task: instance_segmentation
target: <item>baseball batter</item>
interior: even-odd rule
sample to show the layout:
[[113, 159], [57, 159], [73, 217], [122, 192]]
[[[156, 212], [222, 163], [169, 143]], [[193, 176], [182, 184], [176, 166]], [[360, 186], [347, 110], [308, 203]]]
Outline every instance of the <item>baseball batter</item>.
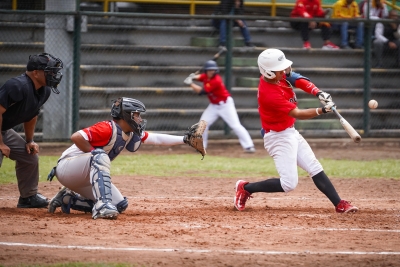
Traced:
[[[309, 119], [332, 111], [331, 108], [335, 105], [330, 95], [318, 89], [309, 79], [291, 71], [292, 61], [286, 59], [284, 53], [277, 49], [267, 49], [258, 56], [258, 64], [261, 75], [259, 84], [258, 95], [259, 111], [262, 127], [262, 136], [264, 140], [264, 147], [273, 159], [280, 178], [273, 178], [258, 182], [251, 183], [241, 180], [237, 181], [235, 189], [236, 193], [234, 200], [235, 207], [241, 211], [245, 209], [246, 202], [253, 193], [260, 192], [270, 193], [279, 192], [289, 192], [295, 189], [298, 183], [297, 165], [305, 170], [309, 175], [319, 190], [326, 195], [335, 207], [337, 213], [356, 212], [358, 208], [341, 199], [327, 176], [308, 143], [294, 127], [295, 119]], [[308, 93], [317, 96], [324, 107], [320, 108], [301, 109], [297, 108], [297, 98], [292, 85], [303, 90]]]
[[[184, 81], [184, 83], [190, 86], [193, 90], [195, 92], [200, 95], [207, 95], [210, 103], [201, 116], [201, 120], [205, 120], [207, 123], [207, 127], [203, 135], [204, 148], [207, 148], [208, 136], [208, 131], [211, 125], [220, 117], [225, 121], [238, 137], [240, 143], [245, 153], [254, 153], [255, 150], [253, 142], [247, 130], [241, 125], [235, 106], [234, 101], [230, 93], [226, 88], [219, 73], [219, 69], [216, 62], [212, 60], [208, 60], [205, 64], [203, 68], [205, 72], [197, 75], [193, 73], [188, 76]], [[194, 83], [193, 79], [204, 83], [202, 87]]]
[[141, 113], [146, 111], [144, 104], [136, 99], [122, 97], [114, 101], [111, 110], [112, 120], [99, 122], [91, 126], [75, 132], [71, 137], [73, 145], [63, 152], [57, 163], [49, 175], [48, 180], [52, 180], [55, 175], [64, 187], [51, 199], [48, 210], [52, 214], [59, 206], [64, 213], [69, 213], [70, 209], [87, 212], [92, 212], [92, 218], [115, 218], [128, 207], [128, 201], [111, 181], [110, 171], [111, 163], [121, 152], [124, 148], [131, 152], [136, 152], [142, 143], [158, 145], [178, 145], [187, 143], [191, 136], [177, 136], [145, 132], [146, 120], [141, 119]]

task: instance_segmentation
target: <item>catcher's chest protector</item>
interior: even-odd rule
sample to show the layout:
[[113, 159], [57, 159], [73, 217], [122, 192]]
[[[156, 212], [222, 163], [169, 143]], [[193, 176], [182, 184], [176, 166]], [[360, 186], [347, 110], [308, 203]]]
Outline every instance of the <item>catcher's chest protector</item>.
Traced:
[[136, 135], [132, 133], [131, 133], [129, 137], [126, 141], [124, 140], [122, 135], [123, 135], [121, 128], [113, 121], [111, 121], [113, 131], [112, 136], [108, 144], [101, 148], [108, 154], [108, 155], [111, 161], [115, 159], [121, 152], [126, 146], [127, 151], [133, 152], [137, 151], [139, 148], [141, 144], [141, 138]]

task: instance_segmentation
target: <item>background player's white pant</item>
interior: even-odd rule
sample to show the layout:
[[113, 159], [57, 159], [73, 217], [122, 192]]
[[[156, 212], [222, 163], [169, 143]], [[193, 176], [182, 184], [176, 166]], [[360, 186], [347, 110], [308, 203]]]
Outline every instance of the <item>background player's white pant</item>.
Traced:
[[323, 170], [322, 166], [316, 158], [314, 153], [308, 143], [296, 129], [293, 127], [280, 132], [270, 131], [264, 135], [264, 146], [270, 156], [274, 159], [275, 165], [280, 177], [281, 186], [286, 193], [294, 189], [298, 183], [298, 173], [297, 166], [301, 167], [304, 170], [312, 177]]
[[225, 121], [238, 137], [240, 143], [243, 148], [248, 148], [254, 146], [253, 142], [247, 130], [241, 125], [235, 106], [234, 101], [232, 97], [228, 97], [226, 102], [219, 105], [210, 103], [203, 113], [200, 120], [204, 120], [207, 122], [207, 126], [203, 134], [203, 144], [205, 148], [207, 147], [208, 137], [208, 132], [211, 125], [220, 117]]
[[[94, 201], [96, 200], [93, 194], [92, 187], [90, 180], [90, 173], [91, 167], [90, 163], [92, 154], [90, 153], [87, 153], [76, 156], [62, 159], [58, 164], [56, 170], [56, 176], [60, 183], [68, 188], [73, 191], [80, 194], [83, 197]], [[123, 200], [124, 198], [118, 189], [111, 183], [112, 202], [111, 203], [115, 206]]]

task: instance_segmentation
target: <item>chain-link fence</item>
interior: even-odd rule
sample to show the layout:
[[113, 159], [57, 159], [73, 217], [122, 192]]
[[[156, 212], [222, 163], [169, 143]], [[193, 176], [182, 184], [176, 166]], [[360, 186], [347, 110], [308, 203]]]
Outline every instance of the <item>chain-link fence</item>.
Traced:
[[[219, 33], [210, 23], [215, 16], [207, 15], [190, 16], [153, 13], [104, 13], [83, 11], [75, 12], [74, 1], [63, 1], [64, 6], [60, 7], [57, 1], [46, 1], [46, 11], [20, 11], [0, 10], [0, 86], [7, 80], [24, 73], [29, 55], [46, 52], [62, 59], [64, 63], [63, 79], [59, 87], [60, 95], [52, 94], [39, 116], [36, 132], [44, 140], [67, 140], [75, 130], [89, 126], [97, 121], [110, 119], [111, 100], [123, 96], [139, 99], [146, 105], [147, 130], [180, 134], [190, 125], [198, 121], [208, 102], [206, 97], [197, 95], [182, 81], [191, 73], [195, 72], [218, 51]], [[341, 113], [363, 136], [378, 137], [400, 136], [399, 104], [400, 88], [400, 68], [396, 66], [396, 51], [384, 51], [384, 68], [374, 68], [375, 58], [373, 48], [342, 50], [322, 50], [323, 41], [318, 30], [310, 31], [310, 39], [313, 49], [308, 50], [302, 49], [303, 43], [299, 32], [290, 28], [290, 17], [265, 17], [245, 15], [240, 17], [246, 21], [254, 47], [246, 47], [239, 28], [233, 27], [231, 48], [217, 60], [222, 75], [231, 91], [241, 122], [254, 138], [259, 138], [260, 123], [257, 108], [257, 91], [259, 75], [256, 59], [264, 49], [273, 47], [283, 50], [286, 57], [294, 62], [293, 70], [309, 78], [321, 89], [331, 94]], [[307, 137], [346, 137], [345, 133], [335, 115], [329, 114], [311, 120], [297, 121], [296, 128]], [[320, 106], [319, 100], [295, 88], [300, 108]], [[232, 136], [223, 121], [219, 120], [211, 127], [210, 138]], [[377, 110], [369, 110], [366, 104], [368, 99], [375, 99], [380, 103]], [[339, 45], [340, 33], [334, 32], [331, 41]], [[21, 125], [15, 130], [22, 132]], [[57, 2], [56, 6], [49, 6], [53, 2]]]

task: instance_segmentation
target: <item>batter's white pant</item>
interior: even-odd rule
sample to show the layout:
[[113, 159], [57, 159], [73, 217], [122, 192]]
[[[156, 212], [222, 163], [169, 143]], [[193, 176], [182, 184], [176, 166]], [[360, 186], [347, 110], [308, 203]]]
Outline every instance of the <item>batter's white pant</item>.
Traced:
[[314, 153], [308, 143], [296, 129], [293, 127], [280, 132], [270, 131], [264, 135], [264, 147], [273, 159], [280, 178], [281, 185], [284, 191], [288, 192], [295, 189], [298, 183], [298, 173], [297, 166], [301, 167], [304, 170], [312, 177], [317, 174], [323, 171], [322, 165], [320, 163], [316, 158]]
[[[90, 152], [76, 156], [62, 159], [58, 164], [56, 170], [56, 175], [58, 180], [61, 184], [84, 197], [93, 201], [96, 201], [92, 190], [92, 186], [90, 182], [91, 158], [92, 154]], [[123, 200], [124, 198], [118, 189], [111, 183], [112, 202], [111, 203], [115, 206]]]
[[212, 104], [210, 103], [201, 116], [201, 120], [205, 120], [207, 122], [207, 126], [203, 134], [203, 144], [206, 149], [208, 140], [208, 132], [211, 125], [220, 117], [224, 120], [237, 136], [242, 147], [245, 148], [254, 147], [253, 142], [247, 130], [241, 125], [235, 106], [234, 101], [232, 97], [228, 97], [226, 103], [216, 104]]

